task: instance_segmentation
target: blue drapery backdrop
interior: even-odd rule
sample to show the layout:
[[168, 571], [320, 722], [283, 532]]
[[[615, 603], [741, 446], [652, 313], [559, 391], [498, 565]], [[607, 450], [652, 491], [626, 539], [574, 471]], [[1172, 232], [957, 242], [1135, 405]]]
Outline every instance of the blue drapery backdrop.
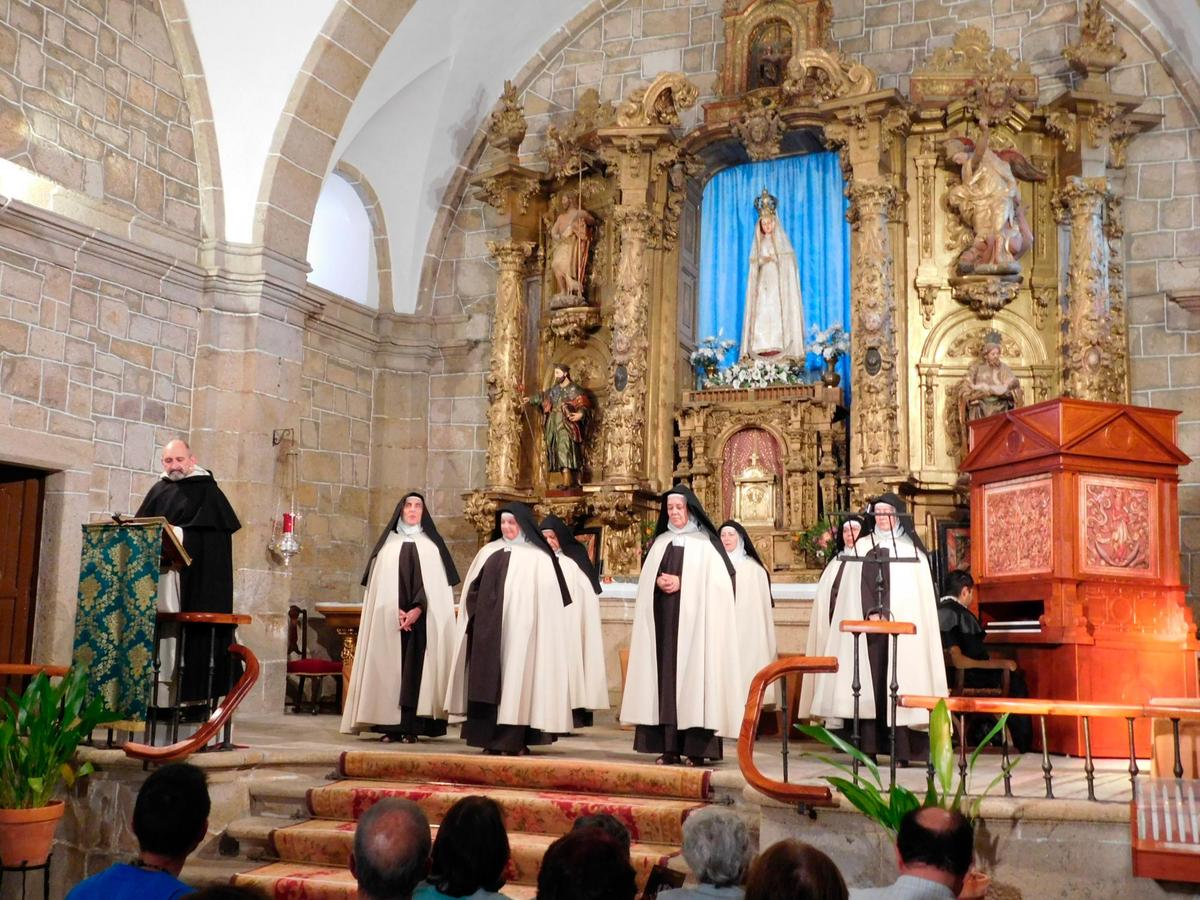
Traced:
[[[822, 152], [738, 166], [718, 172], [705, 187], [702, 205], [700, 288], [698, 336], [702, 338], [720, 333], [739, 343], [720, 364], [724, 369], [739, 359], [751, 243], [758, 216], [753, 203], [764, 187], [778, 199], [777, 215], [796, 251], [804, 310], [807, 347], [813, 325], [822, 330], [837, 323], [850, 330], [850, 233], [845, 216], [847, 203], [838, 153]], [[847, 400], [849, 393], [849, 359], [845, 356], [837, 363]], [[818, 371], [825, 369], [823, 360], [815, 354], [808, 354], [808, 368]]]

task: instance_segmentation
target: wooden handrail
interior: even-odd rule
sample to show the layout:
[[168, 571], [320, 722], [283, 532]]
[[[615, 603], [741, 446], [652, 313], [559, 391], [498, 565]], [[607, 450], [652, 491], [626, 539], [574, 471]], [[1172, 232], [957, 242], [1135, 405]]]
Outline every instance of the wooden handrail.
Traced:
[[[781, 677], [794, 673], [825, 673], [838, 671], [837, 658], [793, 656], [780, 659], [767, 665], [753, 678], [749, 691], [738, 740], [738, 761], [740, 769], [748, 784], [757, 791], [778, 801], [809, 806], [834, 806], [830, 789], [819, 785], [792, 784], [777, 781], [764, 774], [756, 765], [754, 759], [754, 746], [767, 687]], [[791, 722], [785, 721], [784, 730], [791, 728]]]
[[[941, 701], [945, 701], [948, 711], [956, 713], [984, 713], [997, 715], [1009, 712], [1020, 715], [1043, 716], [1063, 716], [1109, 718], [1136, 718], [1146, 715], [1157, 715], [1164, 718], [1169, 717], [1167, 713], [1146, 706], [1129, 704], [1110, 704], [1063, 700], [1055, 700], [1028, 698], [938, 697], [914, 695], [900, 695], [899, 705], [906, 708], [932, 709]], [[1189, 711], [1191, 717], [1200, 718], [1200, 708]]]
[[233, 614], [202, 612], [158, 612], [157, 617], [158, 623], [171, 623], [209, 625], [229, 625], [233, 626], [246, 625], [252, 623], [252, 616], [244, 614]]
[[232, 716], [237, 707], [246, 697], [257, 681], [260, 673], [260, 665], [256, 656], [249, 648], [239, 644], [233, 644], [228, 647], [230, 653], [242, 657], [244, 664], [244, 671], [238, 681], [205, 723], [188, 739], [160, 747], [132, 741], [125, 742], [122, 748], [127, 756], [136, 759], [159, 763], [175, 761], [185, 758], [205, 747]]
[[70, 667], [36, 663], [34, 664], [0, 664], [0, 677], [31, 677], [43, 672], [49, 677], [60, 677], [66, 675]]
[[916, 635], [916, 627], [914, 623], [879, 619], [869, 620], [843, 620], [840, 624], [840, 631], [844, 633], [861, 634], [907, 635]]

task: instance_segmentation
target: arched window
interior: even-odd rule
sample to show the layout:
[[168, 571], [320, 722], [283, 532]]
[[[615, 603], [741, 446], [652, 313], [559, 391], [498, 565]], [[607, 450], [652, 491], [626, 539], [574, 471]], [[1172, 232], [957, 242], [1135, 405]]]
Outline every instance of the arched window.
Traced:
[[307, 253], [312, 270], [309, 276], [310, 282], [338, 295], [375, 309], [379, 308], [379, 285], [373, 228], [366, 209], [354, 187], [337, 172], [333, 172], [325, 179], [315, 209]]

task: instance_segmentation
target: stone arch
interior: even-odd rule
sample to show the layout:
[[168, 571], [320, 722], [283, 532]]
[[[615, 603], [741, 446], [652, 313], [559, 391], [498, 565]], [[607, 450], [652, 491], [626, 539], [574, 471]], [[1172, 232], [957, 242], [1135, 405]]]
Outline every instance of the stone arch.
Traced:
[[[394, 304], [390, 252], [385, 218], [381, 202], [367, 179], [358, 169], [346, 162], [340, 160], [334, 170], [334, 174], [342, 178], [354, 191], [365, 208], [371, 227], [373, 246], [375, 250], [380, 312], [394, 312]], [[388, 305], [385, 310], [384, 304], [386, 300]]]
[[1118, 0], [1103, 0], [1102, 4], [1107, 14], [1130, 31], [1135, 38], [1141, 40], [1151, 51], [1155, 59], [1162, 67], [1173, 82], [1196, 119], [1200, 122], [1200, 77], [1177, 48], [1173, 47], [1157, 27], [1139, 10], [1129, 3]]
[[305, 259], [314, 209], [336, 141], [356, 97], [378, 57], [413, 4], [413, 0], [338, 0], [300, 69], [278, 123], [261, 180], [254, 221], [254, 241], [298, 261]]
[[184, 0], [160, 0], [165, 26], [182, 80], [185, 96], [190, 108], [194, 158], [198, 171], [200, 200], [201, 234], [204, 239], [216, 239], [224, 237], [224, 206], [222, 181], [214, 120], [206, 81]]

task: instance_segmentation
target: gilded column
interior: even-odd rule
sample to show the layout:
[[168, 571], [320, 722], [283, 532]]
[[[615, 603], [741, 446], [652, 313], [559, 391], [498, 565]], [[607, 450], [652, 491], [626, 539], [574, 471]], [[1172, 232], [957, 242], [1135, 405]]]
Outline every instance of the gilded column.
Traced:
[[613, 386], [606, 409], [605, 478], [609, 483], [638, 481], [641, 476], [645, 439], [647, 386], [646, 369], [649, 352], [647, 279], [647, 251], [651, 214], [647, 207], [622, 205], [614, 210], [613, 217], [620, 231], [620, 251], [612, 327], [612, 354], [610, 366], [610, 382]]
[[524, 324], [526, 316], [526, 300], [524, 290], [524, 273], [526, 262], [534, 246], [531, 241], [488, 241], [488, 250], [499, 265], [496, 293], [490, 366], [487, 378], [489, 402], [488, 417], [487, 488], [513, 491], [518, 487], [523, 398], [521, 389], [525, 364]]
[[1054, 198], [1060, 224], [1070, 225], [1070, 253], [1068, 266], [1067, 313], [1068, 326], [1064, 340], [1064, 364], [1063, 391], [1067, 396], [1100, 401], [1114, 401], [1118, 399], [1111, 371], [1115, 363], [1111, 353], [1110, 294], [1110, 249], [1104, 223], [1106, 206], [1110, 199], [1105, 178], [1070, 177]]
[[852, 439], [858, 450], [853, 455], [854, 474], [888, 473], [898, 471], [897, 370], [895, 287], [888, 213], [897, 199], [896, 188], [884, 181], [855, 181], [850, 188], [850, 208], [847, 215], [852, 227], [852, 356], [855, 398], [851, 408]]

